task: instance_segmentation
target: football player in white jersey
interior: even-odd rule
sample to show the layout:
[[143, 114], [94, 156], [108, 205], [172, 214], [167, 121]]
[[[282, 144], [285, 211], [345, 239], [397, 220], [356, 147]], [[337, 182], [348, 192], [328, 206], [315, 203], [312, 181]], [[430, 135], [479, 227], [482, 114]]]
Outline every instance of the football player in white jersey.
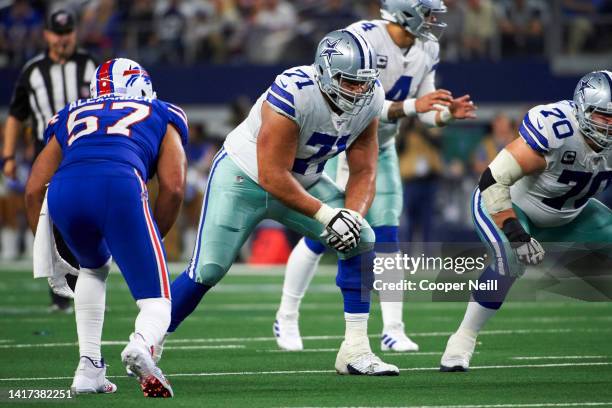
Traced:
[[[379, 82], [375, 54], [369, 45], [358, 33], [340, 29], [329, 34], [320, 42], [313, 65], [292, 68], [279, 75], [268, 90], [258, 99], [246, 120], [230, 133], [222, 149], [215, 158], [207, 185], [193, 258], [188, 269], [172, 283], [172, 321], [168, 331], [172, 332], [194, 309], [206, 292], [219, 282], [229, 269], [242, 245], [259, 222], [267, 218], [277, 220], [292, 229], [313, 239], [319, 239], [339, 255], [339, 267], [336, 281], [343, 295], [346, 326], [346, 334], [336, 359], [335, 369], [341, 374], [380, 375], [399, 375], [398, 367], [383, 362], [371, 352], [367, 333], [372, 275], [374, 233], [364, 218], [374, 197], [378, 146], [377, 137], [378, 118], [384, 101], [384, 92]], [[350, 173], [346, 189], [342, 189], [323, 173], [325, 162], [345, 149]]]
[[[377, 66], [380, 71], [380, 80], [386, 95], [378, 132], [380, 150], [377, 171], [376, 195], [366, 219], [375, 231], [378, 257], [395, 257], [399, 249], [398, 229], [402, 210], [402, 187], [395, 144], [400, 118], [417, 115], [422, 122], [430, 126], [444, 126], [453, 120], [474, 118], [476, 108], [467, 95], [454, 99], [449, 91], [435, 88], [435, 74], [439, 59], [438, 37], [446, 25], [437, 21], [435, 16], [446, 11], [442, 0], [384, 0], [381, 11], [383, 20], [361, 21], [353, 24], [348, 28], [361, 34], [372, 46], [377, 54]], [[298, 326], [299, 305], [315, 272], [325, 247], [316, 241], [307, 238], [300, 241], [289, 258], [280, 306], [274, 323], [273, 330], [279, 347], [286, 350], [303, 350], [303, 345]], [[403, 304], [396, 294], [387, 302], [382, 294], [381, 307], [384, 326], [381, 338], [381, 350], [408, 351], [418, 351], [418, 346], [405, 333], [402, 314]], [[346, 180], [346, 162], [342, 154], [337, 159], [327, 163], [325, 171], [342, 187]]]
[[575, 91], [573, 101], [564, 101], [535, 107], [526, 114], [519, 131], [521, 137], [506, 146], [483, 173], [472, 200], [473, 219], [480, 237], [494, 254], [496, 262], [485, 270], [479, 280], [495, 279], [498, 283], [498, 291], [474, 292], [460, 327], [450, 338], [441, 361], [441, 371], [467, 371], [475, 347], [477, 334], [501, 306], [507, 293], [516, 278], [523, 274], [526, 266], [540, 264], [546, 253], [540, 242], [571, 242], [612, 243], [612, 211], [593, 197], [612, 183], [612, 72], [598, 71], [585, 75], [580, 81]]

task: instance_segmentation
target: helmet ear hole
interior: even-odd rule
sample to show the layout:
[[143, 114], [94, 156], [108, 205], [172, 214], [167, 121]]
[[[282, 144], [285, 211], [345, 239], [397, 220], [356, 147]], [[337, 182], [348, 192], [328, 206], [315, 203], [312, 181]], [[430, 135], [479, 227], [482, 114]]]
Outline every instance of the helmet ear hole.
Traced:
[[146, 97], [146, 94], [144, 90], [141, 90], [141, 95], [142, 97]]

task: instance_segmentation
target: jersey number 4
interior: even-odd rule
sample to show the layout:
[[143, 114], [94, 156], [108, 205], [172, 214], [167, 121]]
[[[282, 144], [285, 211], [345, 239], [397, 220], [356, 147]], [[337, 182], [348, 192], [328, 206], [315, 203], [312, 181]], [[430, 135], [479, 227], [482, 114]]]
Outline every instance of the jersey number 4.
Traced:
[[[84, 136], [89, 135], [99, 130], [99, 117], [90, 113], [105, 109], [106, 103], [97, 104], [84, 106], [70, 113], [67, 122], [67, 126], [68, 136], [67, 145], [70, 146], [78, 139]], [[116, 134], [130, 137], [131, 133], [131, 126], [141, 122], [147, 118], [151, 112], [151, 106], [135, 102], [125, 101], [127, 102], [112, 102], [110, 105], [110, 110], [127, 111], [123, 117], [122, 117], [113, 124], [106, 127], [105, 134]]]
[[563, 195], [558, 197], [542, 199], [542, 202], [552, 208], [557, 210], [561, 210], [569, 199], [579, 195], [586, 187], [592, 179], [590, 187], [585, 195], [574, 202], [574, 208], [579, 208], [586, 204], [588, 200], [598, 192], [603, 182], [606, 182], [606, 189], [612, 181], [612, 171], [599, 172], [592, 180], [593, 173], [568, 170], [566, 169], [561, 174], [558, 180], [559, 183], [566, 184], [574, 183], [573, 187]]

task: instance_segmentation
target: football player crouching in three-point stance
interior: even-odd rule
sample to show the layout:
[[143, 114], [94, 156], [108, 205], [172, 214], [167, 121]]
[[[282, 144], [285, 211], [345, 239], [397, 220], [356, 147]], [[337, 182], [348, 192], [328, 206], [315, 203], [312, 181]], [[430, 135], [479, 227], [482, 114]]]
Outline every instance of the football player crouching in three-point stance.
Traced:
[[612, 243], [612, 211], [592, 197], [612, 184], [612, 72], [598, 71], [585, 75], [578, 84], [572, 101], [563, 101], [547, 105], [536, 106], [526, 114], [519, 131], [521, 137], [502, 150], [483, 174], [472, 200], [473, 219], [480, 237], [494, 253], [496, 262], [485, 270], [480, 280], [497, 279], [499, 288], [495, 293], [474, 292], [460, 327], [449, 339], [441, 361], [441, 371], [467, 371], [474, 350], [478, 333], [499, 308], [515, 279], [523, 274], [526, 265], [535, 265], [543, 262], [545, 251], [540, 242], [575, 242]]
[[[395, 144], [395, 138], [398, 132], [398, 120], [404, 117], [417, 115], [422, 122], [429, 126], [444, 126], [453, 119], [474, 119], [476, 108], [468, 95], [453, 99], [451, 92], [435, 88], [435, 76], [439, 58], [438, 36], [447, 25], [437, 21], [436, 16], [447, 11], [441, 0], [384, 0], [381, 11], [383, 20], [361, 21], [348, 27], [363, 36], [371, 45], [378, 56], [377, 66], [380, 71], [380, 80], [386, 96], [378, 130], [379, 152], [377, 167], [376, 194], [366, 219], [374, 231], [376, 238], [377, 257], [395, 257], [399, 249], [398, 229], [402, 210], [402, 187]], [[282, 297], [273, 330], [279, 347], [286, 350], [303, 350], [303, 345], [299, 330], [298, 321], [300, 303], [313, 277], [326, 246], [315, 240], [305, 238], [299, 242], [289, 258], [285, 278]], [[383, 331], [380, 344], [383, 351], [418, 351], [418, 346], [405, 333], [403, 318], [403, 304], [400, 298], [386, 300], [381, 293], [381, 307], [383, 323]], [[345, 156], [341, 154], [327, 163], [324, 171], [343, 188], [348, 175]]]
[[[339, 30], [330, 33], [319, 43], [314, 65], [293, 68], [281, 73], [255, 104], [246, 120], [229, 134], [223, 148], [214, 159], [205, 195], [194, 253], [188, 268], [172, 284], [172, 321], [168, 331], [172, 333], [195, 308], [205, 293], [218, 283], [228, 271], [243, 243], [261, 220], [268, 218], [276, 220], [293, 230], [315, 240], [320, 240], [329, 248], [336, 251], [340, 260], [336, 282], [343, 294], [346, 325], [346, 334], [337, 356], [335, 367], [340, 374], [385, 375], [399, 375], [398, 367], [383, 362], [371, 352], [367, 331], [375, 234], [363, 217], [367, 212], [374, 196], [378, 147], [377, 136], [378, 119], [385, 97], [378, 79], [375, 52], [357, 31]], [[322, 172], [326, 161], [346, 149], [349, 169], [348, 181], [345, 192]]]

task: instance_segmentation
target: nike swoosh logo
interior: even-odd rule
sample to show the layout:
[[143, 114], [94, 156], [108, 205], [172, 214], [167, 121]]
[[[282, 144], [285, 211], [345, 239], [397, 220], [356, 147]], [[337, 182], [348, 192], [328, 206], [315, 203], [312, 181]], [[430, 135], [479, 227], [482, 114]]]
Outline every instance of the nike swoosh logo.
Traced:
[[286, 84], [281, 80], [283, 79], [279, 79], [279, 81], [281, 85], [283, 88], [287, 88], [287, 84]]
[[544, 127], [543, 126], [541, 123], [539, 118], [538, 117], [537, 122], [538, 129], [543, 130]]

